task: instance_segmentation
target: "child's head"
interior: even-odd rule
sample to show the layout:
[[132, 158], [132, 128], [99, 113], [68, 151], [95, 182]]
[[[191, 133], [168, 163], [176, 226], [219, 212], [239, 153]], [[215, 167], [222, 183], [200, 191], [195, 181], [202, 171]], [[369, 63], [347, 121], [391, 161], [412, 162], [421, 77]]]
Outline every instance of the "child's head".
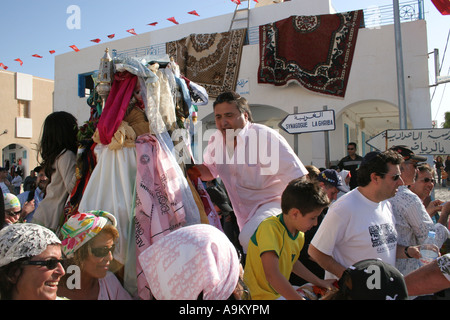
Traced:
[[[294, 211], [299, 211], [301, 216], [304, 217], [312, 213], [316, 216], [326, 207], [329, 205], [330, 201], [326, 193], [319, 185], [316, 181], [311, 181], [302, 177], [292, 180], [287, 186], [282, 194], [281, 207], [283, 214], [287, 215], [295, 209]], [[309, 225], [297, 229], [301, 231], [305, 231], [314, 225], [314, 222]]]

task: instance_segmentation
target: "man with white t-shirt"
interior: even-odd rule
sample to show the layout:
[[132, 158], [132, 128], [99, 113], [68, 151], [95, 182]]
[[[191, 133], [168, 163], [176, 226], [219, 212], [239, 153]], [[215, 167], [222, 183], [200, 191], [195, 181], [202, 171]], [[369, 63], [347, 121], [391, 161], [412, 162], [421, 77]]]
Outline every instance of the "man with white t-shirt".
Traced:
[[[397, 233], [395, 227], [395, 221], [390, 204], [387, 200], [395, 195], [399, 187], [403, 184], [399, 165], [403, 159], [396, 151], [388, 150], [383, 152], [370, 152], [364, 158], [358, 170], [358, 187], [347, 193], [331, 205], [325, 218], [322, 222], [309, 247], [308, 253], [320, 266], [326, 270], [325, 278], [340, 278], [345, 270], [353, 264], [366, 259], [379, 259], [395, 267], [396, 257], [406, 258], [403, 247], [397, 246]], [[409, 248], [410, 254], [420, 255], [418, 249]]]

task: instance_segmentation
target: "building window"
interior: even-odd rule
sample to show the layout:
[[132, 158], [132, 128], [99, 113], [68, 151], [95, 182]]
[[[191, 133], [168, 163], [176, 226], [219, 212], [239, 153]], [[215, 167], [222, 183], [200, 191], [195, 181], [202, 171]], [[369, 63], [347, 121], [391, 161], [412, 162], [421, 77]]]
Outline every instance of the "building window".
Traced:
[[345, 146], [347, 146], [350, 141], [350, 132], [348, 124], [344, 124], [345, 134], [345, 142], [346, 140]]
[[78, 96], [81, 98], [85, 98], [83, 97], [89, 96], [94, 88], [94, 81], [92, 77], [92, 76], [94, 72], [80, 74], [78, 74]]

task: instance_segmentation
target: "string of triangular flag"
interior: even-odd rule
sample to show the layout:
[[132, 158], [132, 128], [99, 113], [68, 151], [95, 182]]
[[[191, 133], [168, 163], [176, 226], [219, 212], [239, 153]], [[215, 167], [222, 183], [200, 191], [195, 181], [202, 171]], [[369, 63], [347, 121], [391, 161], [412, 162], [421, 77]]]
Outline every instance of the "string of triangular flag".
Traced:
[[[171, 18], [167, 18], [167, 20], [177, 25], [180, 23], [174, 18], [176, 17], [169, 17]], [[136, 29], [132, 28], [125, 31], [133, 35], [138, 35], [135, 30]], [[76, 45], [70, 45], [69, 47], [75, 51], [75, 52], [79, 52], [80, 51]], [[191, 15], [200, 16], [196, 11], [197, 10], [193, 10], [188, 12], [187, 13]], [[98, 38], [97, 38], [90, 40], [91, 42], [100, 43], [102, 39]], [[8, 66], [0, 62], [0, 67], [7, 71], [8, 67]], [[40, 59], [45, 58], [41, 55], [37, 54], [33, 54], [32, 57], [38, 58]], [[232, 0], [230, 1], [236, 4], [240, 6], [241, 2], [242, 1], [238, 0]], [[19, 58], [18, 58], [13, 61], [19, 62], [20, 66], [23, 66], [23, 61]], [[152, 26], [155, 26], [159, 23], [157, 22], [153, 22], [146, 25]], [[113, 39], [115, 36], [115, 34], [111, 34], [106, 36], [110, 39]], [[53, 50], [49, 50], [49, 54], [53, 54], [57, 51]], [[258, 3], [258, 0], [252, 0], [257, 3]]]
[[[173, 23], [178, 25], [180, 23], [174, 18], [176, 17], [169, 17], [171, 18], [167, 18], [167, 20]], [[133, 35], [138, 35], [135, 30], [136, 29], [132, 28], [125, 31]], [[76, 52], [78, 52], [81, 50], [75, 45], [70, 45], [69, 47]], [[197, 12], [196, 10], [191, 10], [193, 11], [186, 12], [191, 15], [200, 16]], [[37, 54], [32, 54], [32, 57], [41, 59], [45, 57], [44, 56]], [[0, 62], [0, 67], [7, 71], [8, 67], [4, 63]], [[22, 59], [18, 58], [13, 60], [17, 62], [23, 67], [23, 63]], [[98, 38], [97, 38], [95, 39], [90, 40], [91, 42], [100, 43], [102, 39]], [[113, 39], [115, 36], [115, 34], [110, 34], [106, 36], [110, 39]], [[153, 22], [146, 25], [152, 26], [155, 26], [159, 23], [157, 22]], [[57, 52], [54, 50], [49, 50], [49, 54], [53, 54]], [[230, 1], [234, 2], [233, 0]]]

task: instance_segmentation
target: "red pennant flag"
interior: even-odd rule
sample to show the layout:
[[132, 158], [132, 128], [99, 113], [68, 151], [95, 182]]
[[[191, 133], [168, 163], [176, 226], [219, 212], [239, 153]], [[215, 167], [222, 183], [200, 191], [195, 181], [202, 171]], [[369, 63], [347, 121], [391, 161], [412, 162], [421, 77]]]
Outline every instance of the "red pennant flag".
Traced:
[[80, 51], [75, 45], [70, 45], [72, 46], [68, 46], [71, 48], [75, 51], [77, 52]]
[[242, 4], [241, 3], [240, 0], [231, 0], [232, 2], [238, 5]]
[[450, 1], [446, 0], [432, 0], [432, 2], [442, 15], [450, 15]]
[[137, 35], [134, 29], [128, 29], [130, 30], [125, 30], [130, 33], [130, 34]]
[[179, 24], [175, 19], [174, 17], [170, 17], [172, 18], [168, 18], [167, 20], [173, 22], [175, 24]]
[[9, 68], [2, 63], [0, 63], [0, 67], [1, 67], [5, 70], [7, 70]]
[[147, 24], [151, 26], [155, 26], [159, 23], [157, 22], [152, 22], [154, 23], [152, 23]]
[[38, 58], [42, 58], [44, 57], [37, 54], [33, 54], [32, 56]]
[[50, 55], [51, 54], [54, 54], [55, 52], [55, 50], [49, 50]]
[[19, 62], [21, 66], [23, 65], [23, 61], [19, 58], [18, 58], [13, 61], [15, 61]]
[[111, 34], [107, 36], [108, 38], [113, 39], [115, 36], [115, 34]]
[[92, 42], [98, 43], [102, 40], [98, 38], [96, 39], [89, 40]]
[[258, 0], [254, 0], [254, 2], [259, 3]]
[[194, 10], [187, 13], [190, 14], [198, 16], [200, 15]]

